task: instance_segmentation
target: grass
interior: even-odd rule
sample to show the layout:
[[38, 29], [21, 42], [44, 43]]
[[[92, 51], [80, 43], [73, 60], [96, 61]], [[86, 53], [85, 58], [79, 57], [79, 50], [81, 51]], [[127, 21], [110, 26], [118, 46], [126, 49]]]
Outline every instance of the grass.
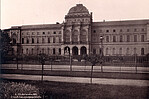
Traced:
[[145, 87], [129, 86], [123, 86], [105, 85], [91, 84], [87, 84], [71, 83], [57, 82], [43, 81], [45, 82], [38, 81], [34, 81], [16, 80], [9, 80], [10, 82], [23, 83], [33, 85], [40, 89], [40, 90], [44, 92], [43, 94], [45, 99], [149, 99], [149, 87]]

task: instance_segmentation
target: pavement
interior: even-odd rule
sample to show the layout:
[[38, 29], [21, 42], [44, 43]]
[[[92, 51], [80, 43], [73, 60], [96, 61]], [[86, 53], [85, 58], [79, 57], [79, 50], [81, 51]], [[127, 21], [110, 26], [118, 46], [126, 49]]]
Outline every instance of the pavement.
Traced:
[[[98, 78], [92, 78], [92, 83], [95, 84], [111, 85], [120, 85], [135, 86], [149, 86], [149, 81], [147, 80], [141, 80], [125, 79], [114, 79]], [[90, 81], [91, 79], [87, 77], [71, 77], [55, 76], [44, 76], [44, 80], [50, 81], [63, 82], [78, 83], [90, 83]], [[13, 79], [28, 80], [41, 80], [41, 76], [37, 75], [30, 75], [14, 74], [1, 74], [1, 78], [9, 79]]]
[[[137, 69], [137, 73], [149, 73], [149, 67], [139, 67], [139, 66], [136, 68], [137, 67], [131, 66], [103, 66], [104, 73], [105, 72], [122, 72], [131, 73], [135, 73], [136, 71], [136, 69]], [[51, 69], [52, 68], [52, 70], [64, 71], [70, 71], [70, 65], [52, 65], [53, 66], [49, 65], [44, 65], [44, 70], [51, 70]], [[23, 64], [19, 64], [18, 67], [19, 69], [28, 70], [41, 70], [41, 65], [24, 64]], [[91, 66], [82, 66], [72, 65], [72, 70], [75, 71], [89, 71], [91, 70]], [[0, 68], [5, 69], [17, 69], [17, 65], [15, 64], [2, 64], [2, 67]], [[94, 71], [98, 72], [101, 71], [101, 66], [94, 66]]]

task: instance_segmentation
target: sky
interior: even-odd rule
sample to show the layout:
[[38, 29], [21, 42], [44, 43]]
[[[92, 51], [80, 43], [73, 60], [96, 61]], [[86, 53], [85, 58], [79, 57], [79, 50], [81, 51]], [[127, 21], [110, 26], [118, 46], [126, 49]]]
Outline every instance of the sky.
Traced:
[[1, 0], [1, 13], [0, 28], [2, 29], [6, 29], [11, 27], [12, 26], [28, 25], [39, 24], [54, 24], [57, 22], [62, 23], [64, 20], [65, 15], [68, 13], [69, 9], [77, 4], [82, 4], [90, 11], [88, 12], [93, 12], [93, 21], [95, 22], [99, 22], [104, 20], [107, 21], [111, 21], [130, 20], [149, 19], [149, 0]]

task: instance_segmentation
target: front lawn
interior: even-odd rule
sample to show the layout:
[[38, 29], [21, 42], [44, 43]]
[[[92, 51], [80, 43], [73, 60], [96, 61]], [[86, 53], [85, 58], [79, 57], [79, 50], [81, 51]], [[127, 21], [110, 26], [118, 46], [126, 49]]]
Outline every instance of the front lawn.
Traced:
[[22, 83], [23, 83], [26, 85], [30, 85], [35, 86], [35, 88], [39, 89], [41, 95], [42, 92], [42, 96], [46, 99], [149, 99], [149, 87], [145, 87], [129, 86], [123, 86], [107, 85], [89, 84], [70, 83], [59, 82], [55, 82], [45, 81], [44, 82], [38, 81], [33, 81], [15, 80], [4, 80], [4, 82], [13, 82], [17, 84]]

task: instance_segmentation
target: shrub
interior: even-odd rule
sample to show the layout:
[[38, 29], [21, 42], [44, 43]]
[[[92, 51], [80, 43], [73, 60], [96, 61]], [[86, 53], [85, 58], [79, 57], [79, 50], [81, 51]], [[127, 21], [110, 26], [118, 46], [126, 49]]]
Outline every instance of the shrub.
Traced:
[[12, 95], [13, 96], [17, 94], [35, 94], [39, 96], [40, 95], [39, 90], [40, 89], [35, 86], [28, 84], [24, 83], [10, 82], [2, 81], [4, 82], [0, 82], [0, 89], [1, 93], [0, 94], [0, 99], [10, 99]]

